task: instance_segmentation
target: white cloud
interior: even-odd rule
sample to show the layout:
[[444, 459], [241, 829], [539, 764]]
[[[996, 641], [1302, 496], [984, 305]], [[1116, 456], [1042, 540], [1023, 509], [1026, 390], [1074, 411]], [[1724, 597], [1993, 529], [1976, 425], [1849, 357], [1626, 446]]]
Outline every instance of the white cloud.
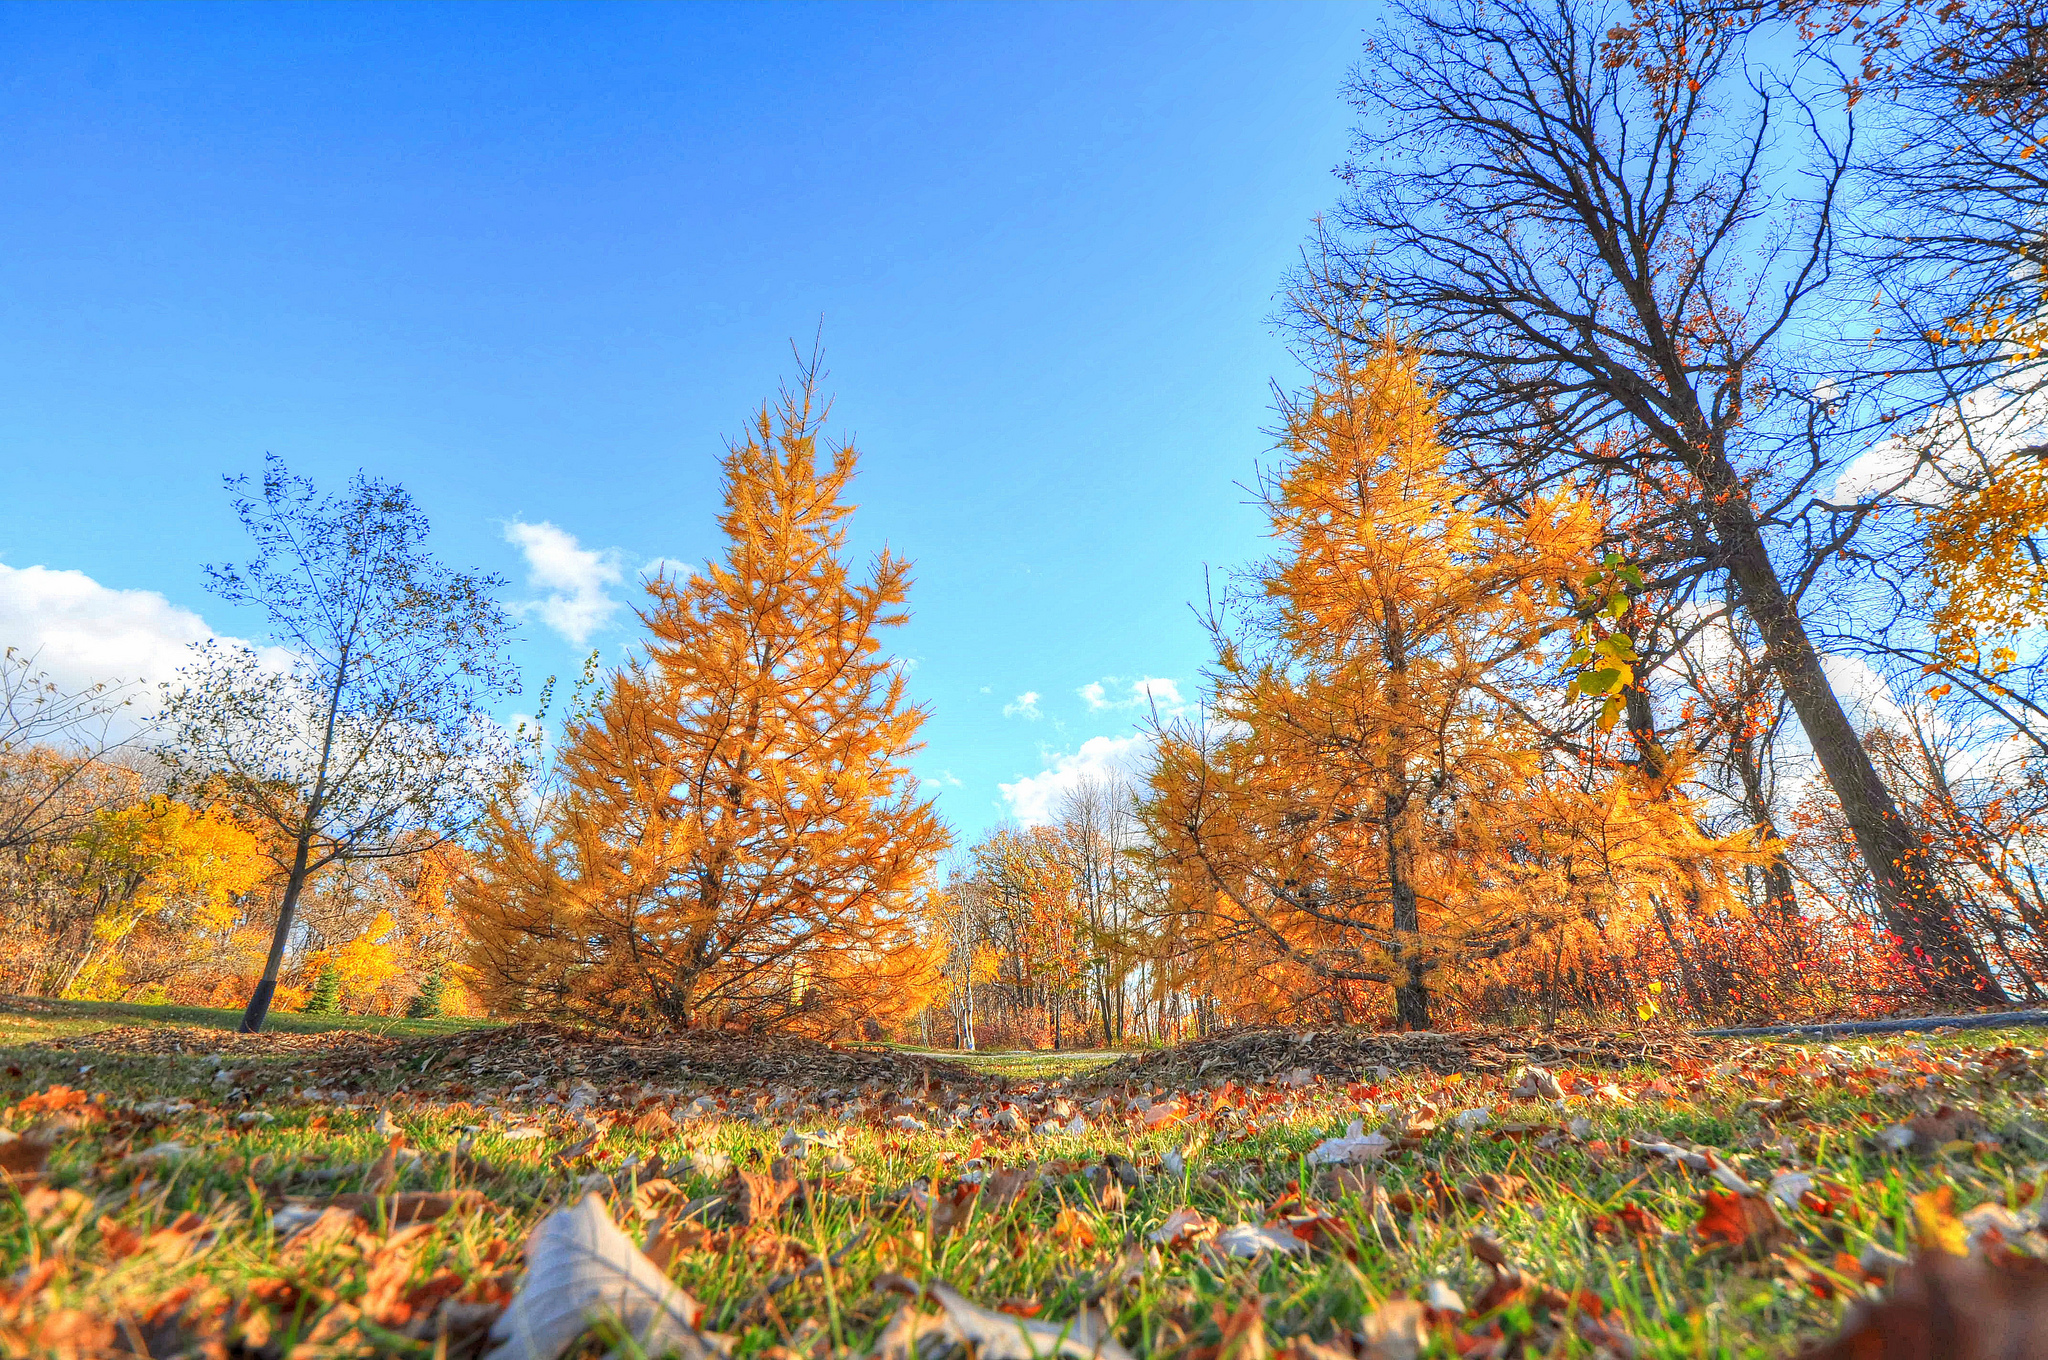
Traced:
[[1115, 676], [1081, 686], [1077, 691], [1090, 711], [1135, 710], [1149, 713], [1156, 710], [1161, 716], [1176, 716], [1189, 710], [1174, 679], [1146, 677], [1126, 682]]
[[1838, 476], [1829, 498], [1840, 505], [1866, 498], [1888, 498], [1916, 505], [1940, 505], [1953, 495], [1953, 479], [1968, 477], [1982, 457], [1994, 460], [2023, 447], [2039, 443], [2048, 432], [2048, 402], [2030, 383], [2014, 386], [2001, 383], [1973, 392], [1954, 410], [1938, 416], [1929, 426], [1908, 435], [1880, 440], [1851, 460]]
[[920, 785], [924, 791], [935, 794], [942, 792], [946, 788], [957, 788], [964, 787], [964, 782], [949, 769], [939, 771], [935, 774], [920, 777]]
[[1012, 783], [999, 785], [999, 790], [1013, 817], [1029, 826], [1051, 823], [1065, 797], [1087, 781], [1103, 781], [1113, 777], [1134, 778], [1141, 773], [1151, 754], [1151, 736], [1136, 733], [1123, 736], [1089, 738], [1076, 752], [1051, 755], [1048, 768]]
[[1883, 726], [1897, 730], [1905, 727], [1907, 716], [1887, 679], [1867, 662], [1858, 657], [1825, 653], [1821, 658], [1822, 668], [1832, 689], [1857, 726], [1866, 731], [1873, 726]]
[[642, 564], [637, 572], [643, 579], [652, 579], [663, 576], [667, 576], [677, 580], [686, 580], [697, 570], [693, 564], [664, 556], [657, 556]]
[[[157, 684], [175, 679], [177, 671], [190, 660], [189, 646], [217, 636], [198, 613], [172, 604], [155, 591], [113, 589], [78, 571], [35, 566], [15, 568], [0, 563], [0, 650], [11, 645], [62, 690], [75, 691], [97, 684], [127, 687], [133, 701], [125, 713], [134, 720], [144, 720], [155, 708]], [[277, 648], [255, 648], [266, 666], [288, 667], [291, 656]], [[236, 638], [221, 637], [227, 645], [246, 645]]]
[[102, 682], [138, 682], [149, 685], [170, 679], [187, 658], [187, 646], [214, 636], [201, 617], [152, 591], [115, 589], [103, 586], [82, 572], [35, 566], [16, 568], [0, 565], [0, 647], [11, 646], [29, 656], [62, 687], [70, 689]]
[[607, 593], [607, 588], [623, 581], [623, 571], [617, 550], [584, 549], [575, 536], [549, 522], [529, 523], [514, 521], [506, 526], [504, 538], [519, 548], [527, 561], [529, 584], [547, 592], [546, 597], [513, 606], [521, 615], [532, 613], [576, 647], [585, 646], [591, 635], [605, 627], [622, 604]]
[[1004, 717], [1020, 717], [1035, 722], [1044, 716], [1038, 705], [1041, 696], [1036, 691], [1028, 691], [1018, 696], [1014, 702], [1004, 705], [1002, 712]]

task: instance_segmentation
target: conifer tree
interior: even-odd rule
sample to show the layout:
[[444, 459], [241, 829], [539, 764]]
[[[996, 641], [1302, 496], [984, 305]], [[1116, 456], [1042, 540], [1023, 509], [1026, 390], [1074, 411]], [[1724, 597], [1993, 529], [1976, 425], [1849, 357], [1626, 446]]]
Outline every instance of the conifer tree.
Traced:
[[1428, 1027], [1433, 974], [1446, 967], [1501, 956], [1566, 927], [1598, 928], [1647, 881], [1726, 849], [1687, 832], [1691, 823], [1626, 794], [1612, 777], [1559, 760], [1530, 709], [1556, 680], [1553, 639], [1570, 621], [1563, 588], [1596, 560], [1601, 525], [1592, 505], [1567, 494], [1533, 502], [1518, 519], [1483, 509], [1447, 468], [1432, 395], [1412, 356], [1388, 338], [1364, 354], [1333, 334], [1310, 393], [1285, 407], [1284, 462], [1265, 480], [1265, 506], [1282, 551], [1252, 572], [1232, 598], [1244, 615], [1234, 628], [1218, 617], [1207, 721], [1164, 734], [1146, 818], [1180, 912], [1241, 958], [1268, 957], [1278, 977], [1306, 974], [1340, 1002], [1360, 983], [1392, 986], [1400, 1024]]
[[444, 969], [437, 967], [425, 978], [420, 990], [409, 1004], [406, 1013], [408, 1019], [433, 1018], [442, 1015], [444, 1004], [446, 978]]
[[663, 1027], [794, 1026], [826, 1030], [912, 1012], [937, 985], [936, 961], [915, 934], [909, 911], [948, 835], [906, 764], [925, 713], [907, 702], [902, 669], [881, 651], [881, 632], [905, 621], [909, 563], [885, 549], [857, 579], [845, 547], [857, 451], [823, 439], [824, 410], [811, 376], [758, 413], [724, 457], [723, 556], [682, 580], [665, 574], [648, 582], [643, 654], [613, 675], [589, 716], [567, 725], [553, 785], [531, 817], [515, 791], [496, 805], [487, 823], [487, 849], [459, 892], [474, 938], [479, 991], [497, 1004]]
[[342, 986], [340, 971], [334, 963], [328, 962], [323, 965], [302, 1009], [302, 1014], [315, 1015], [328, 1015], [336, 1013], [340, 1009]]

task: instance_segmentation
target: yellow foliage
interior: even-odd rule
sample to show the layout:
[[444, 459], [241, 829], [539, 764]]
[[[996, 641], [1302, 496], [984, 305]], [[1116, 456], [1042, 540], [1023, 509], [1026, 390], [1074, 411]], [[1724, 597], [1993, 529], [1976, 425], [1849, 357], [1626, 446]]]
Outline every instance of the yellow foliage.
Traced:
[[331, 962], [339, 974], [344, 996], [358, 995], [375, 990], [398, 975], [401, 969], [401, 956], [395, 936], [397, 924], [389, 911], [380, 911], [369, 928], [361, 935], [331, 951], [325, 961]]
[[83, 997], [119, 996], [123, 987], [122, 946], [141, 923], [168, 914], [178, 915], [177, 928], [197, 934], [226, 936], [237, 920], [236, 897], [261, 884], [270, 868], [257, 839], [235, 820], [217, 809], [197, 810], [180, 801], [159, 795], [132, 805], [101, 811], [78, 839], [81, 887], [97, 896], [98, 908], [93, 923], [94, 946], [76, 968], [65, 994]]
[[1927, 570], [1934, 597], [1937, 644], [1941, 661], [1998, 674], [2014, 665], [2017, 653], [2003, 642], [2048, 621], [2048, 554], [2042, 551], [2048, 530], [2048, 461], [2028, 450], [2008, 456], [1978, 484], [1939, 509], [1925, 513]]

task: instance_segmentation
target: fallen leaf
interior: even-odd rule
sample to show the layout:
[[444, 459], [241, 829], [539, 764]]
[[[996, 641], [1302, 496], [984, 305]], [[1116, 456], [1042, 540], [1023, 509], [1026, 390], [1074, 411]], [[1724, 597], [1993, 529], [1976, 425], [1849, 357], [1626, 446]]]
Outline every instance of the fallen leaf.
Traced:
[[1409, 1299], [1388, 1300], [1361, 1320], [1358, 1334], [1360, 1360], [1417, 1360], [1428, 1344], [1429, 1334], [1424, 1303]]
[[1512, 1175], [1483, 1172], [1458, 1185], [1458, 1193], [1468, 1204], [1479, 1205], [1510, 1202], [1523, 1196], [1529, 1184], [1526, 1178]]
[[1290, 1232], [1242, 1222], [1220, 1230], [1214, 1239], [1213, 1249], [1226, 1256], [1252, 1260], [1267, 1253], [1286, 1255], [1305, 1255], [1309, 1250], [1307, 1242]]
[[1067, 1249], [1074, 1250], [1093, 1247], [1097, 1240], [1095, 1232], [1075, 1209], [1069, 1207], [1059, 1210], [1051, 1231], [1054, 1239]]
[[772, 1220], [780, 1213], [782, 1207], [800, 1188], [790, 1159], [778, 1156], [765, 1172], [742, 1170], [737, 1173], [740, 1182], [737, 1203], [744, 1221], [750, 1225]]
[[1557, 1079], [1546, 1068], [1530, 1065], [1522, 1069], [1510, 1093], [1510, 1098], [1521, 1100], [1541, 1099], [1555, 1101], [1563, 1098], [1564, 1092]]
[[40, 1183], [53, 1145], [40, 1139], [10, 1135], [6, 1141], [0, 1143], [0, 1183], [22, 1188]]
[[371, 1167], [365, 1180], [365, 1192], [373, 1196], [387, 1193], [396, 1186], [398, 1153], [403, 1145], [402, 1134], [392, 1133], [389, 1138], [383, 1153]]
[[687, 1360], [722, 1360], [725, 1352], [717, 1342], [697, 1330], [703, 1307], [676, 1286], [613, 1224], [597, 1196], [587, 1196], [573, 1207], [554, 1211], [536, 1227], [526, 1243], [527, 1278], [489, 1334], [498, 1344], [485, 1360], [555, 1360], [596, 1321], [609, 1318], [650, 1355], [669, 1349]]
[[388, 1227], [433, 1221], [452, 1213], [470, 1213], [481, 1209], [487, 1201], [482, 1193], [473, 1189], [453, 1192], [402, 1192], [382, 1195], [353, 1193], [333, 1196], [327, 1203], [332, 1207], [347, 1209], [370, 1223], [377, 1223], [380, 1217]]
[[1766, 1199], [1710, 1187], [1701, 1197], [1701, 1216], [1694, 1231], [1704, 1247], [1725, 1249], [1747, 1254], [1760, 1259], [1774, 1243], [1786, 1236], [1786, 1230]]
[[[945, 1313], [926, 1313], [913, 1302], [906, 1302], [899, 1306], [877, 1336], [868, 1356], [868, 1360], [918, 1360], [919, 1356], [930, 1357], [952, 1341], [957, 1333]], [[941, 1338], [937, 1345], [927, 1343], [926, 1338]]]
[[1030, 1162], [1017, 1167], [997, 1170], [990, 1173], [983, 1183], [979, 1193], [985, 1209], [994, 1210], [1012, 1202], [1028, 1199], [1037, 1189], [1039, 1171], [1036, 1162]]
[[1879, 1303], [1852, 1308], [1835, 1338], [1800, 1352], [1800, 1360], [2048, 1360], [2048, 1262], [2014, 1254], [1991, 1262], [1938, 1252], [1921, 1257], [1894, 1273], [1889, 1293]]
[[1923, 1252], [1941, 1252], [1956, 1256], [1969, 1256], [1969, 1231], [1954, 1211], [1952, 1186], [1943, 1185], [1938, 1188], [1913, 1196], [1913, 1206], [1919, 1244]]
[[1149, 1235], [1151, 1241], [1170, 1248], [1179, 1248], [1206, 1240], [1216, 1234], [1219, 1225], [1200, 1211], [1191, 1207], [1183, 1207], [1173, 1211], [1162, 1224]]
[[961, 1340], [972, 1346], [977, 1360], [1036, 1360], [1053, 1355], [1067, 1355], [1079, 1360], [1134, 1360], [1129, 1353], [1091, 1312], [1084, 1312], [1065, 1325], [1046, 1320], [1021, 1318], [975, 1304], [941, 1281], [926, 1285], [926, 1295], [937, 1300]]
[[1359, 1165], [1382, 1159], [1395, 1146], [1392, 1140], [1377, 1132], [1365, 1134], [1362, 1121], [1353, 1121], [1344, 1136], [1325, 1140], [1310, 1151], [1307, 1158], [1310, 1165]]
[[59, 1084], [25, 1097], [15, 1107], [18, 1112], [26, 1114], [57, 1114], [69, 1111], [85, 1111], [91, 1098], [84, 1092]]
[[1219, 1327], [1220, 1338], [1216, 1360], [1264, 1360], [1268, 1352], [1263, 1313], [1263, 1300], [1255, 1293], [1244, 1298], [1233, 1310], [1220, 1301], [1213, 1306], [1212, 1317]]

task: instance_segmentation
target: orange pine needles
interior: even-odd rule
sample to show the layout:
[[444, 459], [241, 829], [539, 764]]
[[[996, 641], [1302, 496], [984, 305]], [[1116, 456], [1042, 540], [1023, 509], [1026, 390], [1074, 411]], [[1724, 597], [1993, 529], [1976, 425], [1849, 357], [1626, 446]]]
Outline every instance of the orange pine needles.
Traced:
[[1539, 712], [1552, 691], [1569, 610], [1560, 591], [1597, 561], [1602, 526], [1595, 505], [1567, 495], [1527, 503], [1516, 518], [1485, 509], [1446, 467], [1433, 398], [1413, 358], [1389, 337], [1364, 354], [1333, 336], [1312, 391], [1285, 409], [1285, 462], [1266, 480], [1265, 506], [1282, 551], [1254, 572], [1239, 596], [1246, 615], [1233, 629], [1218, 621], [1208, 721], [1164, 736], [1147, 819], [1179, 911], [1195, 935], [1271, 961], [1267, 987], [1321, 994], [1342, 1014], [1363, 984], [1393, 987], [1398, 1021], [1417, 1028], [1432, 1024], [1431, 991], [1510, 957], [1557, 959], [1621, 921], [1681, 863], [1740, 850], [1705, 838], [1673, 802], [1637, 788], [1619, 763], [1584, 759], [1546, 739]]
[[844, 550], [857, 453], [847, 442], [820, 447], [825, 410], [809, 376], [760, 413], [724, 458], [724, 556], [685, 579], [650, 580], [645, 655], [611, 676], [601, 703], [566, 730], [553, 783], [531, 813], [514, 789], [490, 813], [486, 849], [458, 891], [475, 938], [476, 987], [497, 1006], [658, 1026], [784, 1026], [822, 1032], [914, 1011], [937, 986], [935, 956], [913, 928], [912, 905], [948, 835], [907, 767], [925, 711], [907, 702], [902, 669], [881, 651], [879, 633], [905, 621], [909, 563], [885, 550], [857, 580]]

